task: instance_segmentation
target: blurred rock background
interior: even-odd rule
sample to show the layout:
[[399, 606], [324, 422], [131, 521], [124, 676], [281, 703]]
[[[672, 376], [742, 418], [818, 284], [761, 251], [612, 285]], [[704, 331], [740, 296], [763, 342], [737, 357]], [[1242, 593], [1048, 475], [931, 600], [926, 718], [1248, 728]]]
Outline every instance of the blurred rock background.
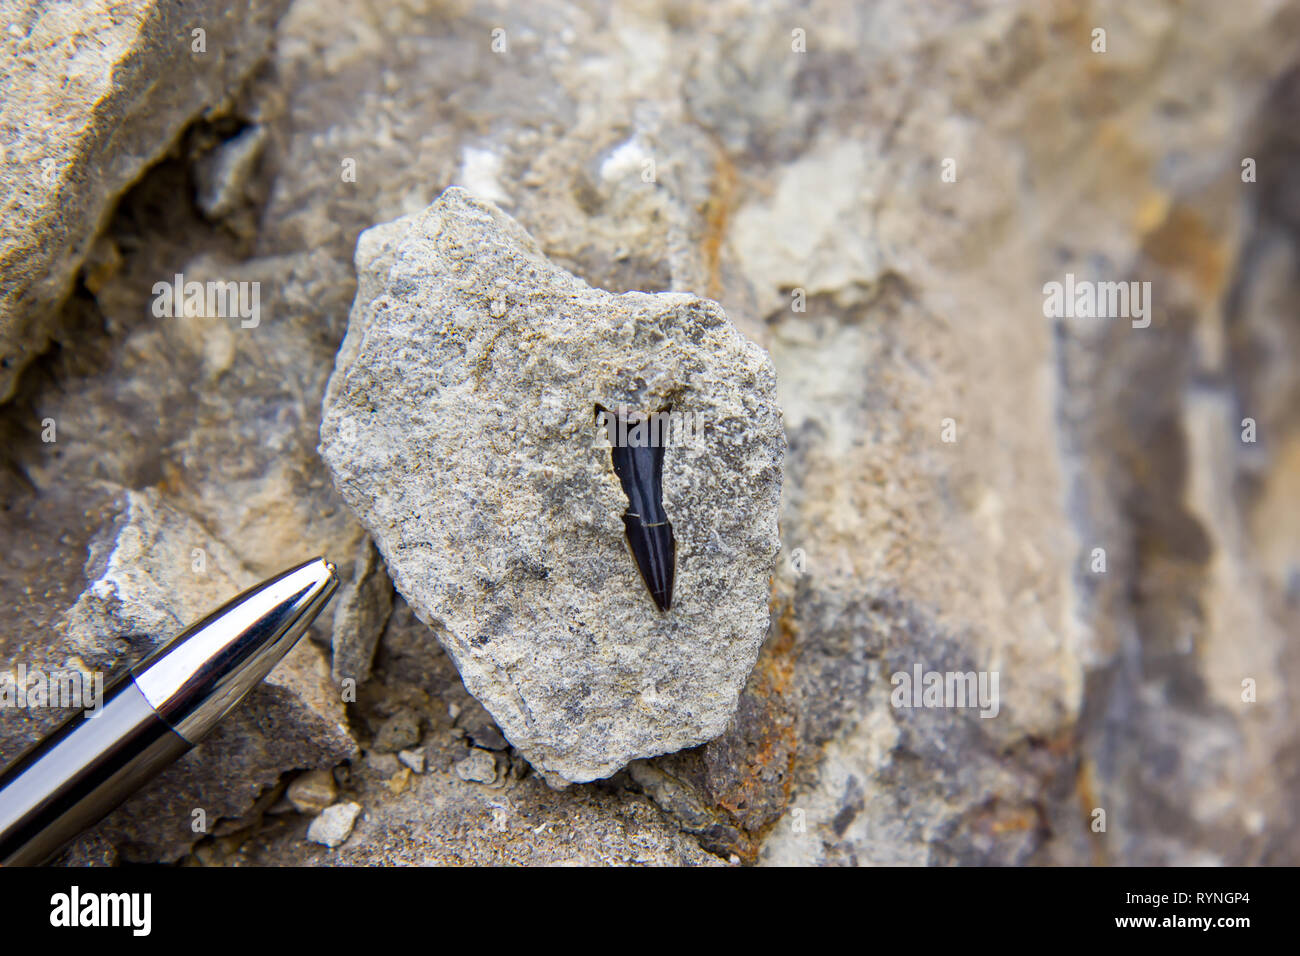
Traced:
[[[1291, 414], [1300, 391], [1300, 124], [1300, 5], [1293, 2], [559, 2], [205, 2], [48, 3], [2, 0], [0, 386], [1, 662], [114, 669], [238, 586], [317, 552], [332, 556], [349, 582], [337, 610], [222, 731], [71, 848], [68, 862], [306, 863], [467, 862], [1167, 864], [1300, 862], [1300, 699], [1300, 431]], [[455, 183], [508, 209], [556, 261], [599, 288], [707, 294], [774, 359], [789, 443], [772, 629], [728, 732], [698, 749], [635, 764], [609, 780], [554, 792], [512, 751], [387, 579], [316, 455], [321, 399], [357, 288], [352, 256], [362, 229], [423, 208]], [[154, 317], [152, 287], [176, 275], [261, 283], [261, 322]], [[1000, 674], [1000, 711], [892, 708], [890, 675], [915, 667]], [[1066, 277], [1152, 283], [1152, 320], [1045, 318], [1043, 286]], [[8, 759], [58, 714], [0, 710], [0, 759]], [[352, 703], [329, 680], [331, 645], [351, 661], [376, 656]], [[341, 803], [308, 839], [315, 814]]]

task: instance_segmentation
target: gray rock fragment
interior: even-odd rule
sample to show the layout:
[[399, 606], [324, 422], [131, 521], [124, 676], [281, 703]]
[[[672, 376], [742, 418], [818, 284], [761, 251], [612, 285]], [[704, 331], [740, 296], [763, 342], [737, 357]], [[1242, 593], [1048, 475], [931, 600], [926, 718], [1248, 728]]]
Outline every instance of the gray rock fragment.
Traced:
[[492, 753], [477, 749], [472, 749], [469, 755], [454, 765], [457, 775], [467, 782], [474, 782], [488, 784], [494, 783], [497, 777], [496, 762]]
[[410, 748], [420, 741], [420, 716], [409, 708], [401, 708], [383, 722], [375, 736], [373, 744], [374, 750], [383, 753], [391, 753]]
[[[469, 691], [486, 706], [507, 738], [554, 784], [605, 778], [633, 759], [700, 744], [722, 732], [766, 632], [785, 442], [770, 361], [710, 301], [679, 293], [614, 295], [594, 288], [549, 262], [522, 228], [494, 206], [452, 187], [431, 207], [358, 242], [359, 295], [325, 403], [320, 449], [339, 490], [382, 551], [395, 585], [448, 649]], [[665, 460], [664, 503], [677, 539], [676, 603], [667, 615], [657, 612], [626, 548], [621, 517], [628, 504], [592, 422], [596, 404], [654, 411], [669, 407], [698, 427], [698, 440], [670, 445]], [[387, 276], [373, 301], [362, 296], [378, 288], [376, 268]]]
[[500, 751], [508, 749], [508, 743], [494, 724], [483, 724], [467, 732], [468, 736], [475, 746], [487, 750]]
[[652, 800], [674, 816], [690, 832], [701, 832], [715, 823], [715, 818], [702, 803], [694, 791], [678, 782], [669, 774], [645, 761], [635, 761], [629, 767], [629, 774], [633, 780]]
[[375, 651], [393, 606], [394, 592], [381, 557], [368, 537], [359, 546], [352, 579], [341, 588], [335, 599], [333, 642], [332, 677], [336, 684], [349, 677], [360, 684], [369, 678]]
[[426, 767], [426, 756], [423, 751], [403, 750], [398, 753], [398, 760], [415, 773], [420, 774], [424, 774]]
[[337, 798], [337, 788], [332, 772], [324, 769], [317, 769], [301, 774], [291, 782], [286, 791], [286, 795], [290, 803], [301, 813], [314, 815], [318, 814], [331, 804]]
[[362, 809], [360, 805], [354, 802], [348, 802], [333, 805], [323, 810], [311, 823], [307, 832], [307, 840], [332, 848], [337, 847], [347, 840]]
[[231, 213], [242, 202], [266, 143], [265, 127], [254, 125], [246, 128], [202, 157], [194, 166], [196, 185], [195, 202], [208, 219], [217, 220]]
[[385, 752], [369, 751], [366, 756], [366, 763], [369, 768], [379, 775], [386, 778], [397, 772], [400, 768], [400, 763], [397, 757], [391, 752]]

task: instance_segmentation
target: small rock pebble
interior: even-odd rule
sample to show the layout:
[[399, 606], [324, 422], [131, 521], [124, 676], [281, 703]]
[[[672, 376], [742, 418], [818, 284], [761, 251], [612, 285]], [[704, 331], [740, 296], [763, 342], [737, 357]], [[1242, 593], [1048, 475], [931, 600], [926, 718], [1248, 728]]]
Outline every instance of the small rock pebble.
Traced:
[[307, 840], [332, 848], [339, 846], [350, 836], [357, 818], [361, 811], [361, 806], [354, 802], [346, 802], [332, 805], [324, 809], [312, 822], [308, 829]]

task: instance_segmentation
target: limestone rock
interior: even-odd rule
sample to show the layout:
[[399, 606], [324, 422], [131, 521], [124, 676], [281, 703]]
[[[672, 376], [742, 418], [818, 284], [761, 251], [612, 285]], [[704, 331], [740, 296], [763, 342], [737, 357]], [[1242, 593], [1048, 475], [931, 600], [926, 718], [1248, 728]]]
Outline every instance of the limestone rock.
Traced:
[[[451, 653], [469, 690], [487, 707], [508, 739], [551, 780], [584, 781], [608, 776], [633, 759], [694, 746], [722, 732], [768, 627], [768, 584], [773, 567], [784, 442], [772, 368], [765, 354], [732, 327], [715, 303], [684, 294], [611, 294], [591, 287], [547, 260], [527, 233], [494, 206], [453, 187], [426, 210], [358, 244], [359, 295], [322, 416], [321, 451], [343, 496], [382, 551], [394, 583]], [[666, 450], [663, 499], [677, 539], [676, 601], [667, 615], [655, 610], [624, 544], [624, 496], [593, 420], [596, 404], [654, 412], [669, 406], [698, 428], [692, 440]]]
[[346, 802], [327, 807], [313, 820], [308, 829], [307, 839], [333, 849], [347, 840], [362, 809], [360, 805], [354, 802]]
[[491, 784], [495, 782], [497, 776], [496, 761], [492, 753], [478, 749], [471, 749], [470, 754], [455, 764], [454, 769], [457, 775], [462, 779], [468, 782]]
[[240, 0], [230, 3], [207, 0], [181, 5], [155, 0], [60, 2], [5, 0], [0, 5], [0, 56], [6, 64], [4, 93], [0, 101], [0, 193], [6, 197], [0, 221], [0, 401], [9, 397], [19, 370], [43, 349], [74, 275], [116, 197], [170, 146], [180, 130], [203, 109], [221, 104], [265, 53], [288, 0]]

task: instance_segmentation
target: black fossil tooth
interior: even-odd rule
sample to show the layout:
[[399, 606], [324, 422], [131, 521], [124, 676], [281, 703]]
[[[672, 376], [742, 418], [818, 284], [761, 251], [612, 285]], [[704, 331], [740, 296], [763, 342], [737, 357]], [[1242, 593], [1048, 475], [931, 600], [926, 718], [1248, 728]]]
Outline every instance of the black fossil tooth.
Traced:
[[599, 422], [602, 416], [610, 438], [612, 464], [630, 504], [623, 517], [627, 540], [643, 579], [658, 608], [665, 613], [671, 607], [674, 581], [676, 548], [672, 527], [662, 506], [662, 475], [665, 441], [658, 417], [669, 410], [663, 410], [650, 417], [639, 413], [627, 414], [621, 408], [618, 416], [597, 404], [596, 417]]

